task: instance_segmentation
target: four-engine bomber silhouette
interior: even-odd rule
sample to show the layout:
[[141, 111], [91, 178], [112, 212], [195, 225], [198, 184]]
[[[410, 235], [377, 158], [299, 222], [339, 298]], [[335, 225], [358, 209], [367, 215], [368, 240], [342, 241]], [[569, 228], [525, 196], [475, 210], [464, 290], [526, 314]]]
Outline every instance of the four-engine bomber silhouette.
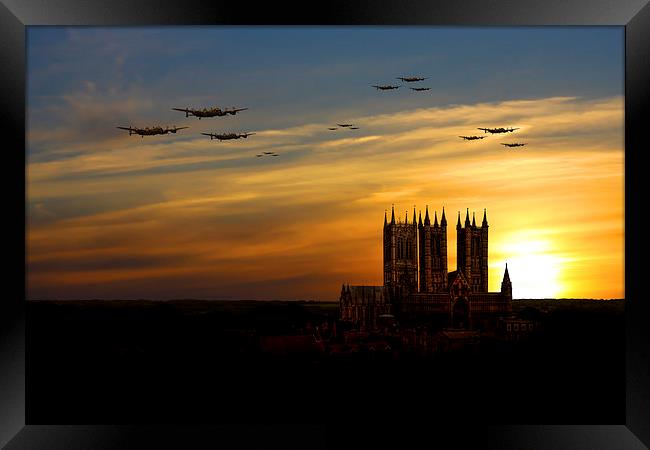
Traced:
[[501, 127], [499, 128], [478, 128], [476, 129], [482, 130], [486, 133], [488, 132], [492, 134], [494, 134], [512, 132], [520, 128], [505, 128]]
[[396, 77], [396, 79], [399, 79], [403, 81], [404, 82], [411, 82], [422, 81], [429, 78], [427, 77], [420, 77], [414, 76], [416, 77]]
[[197, 109], [187, 108], [185, 109], [181, 108], [172, 108], [172, 110], [180, 111], [185, 113], [187, 118], [191, 115], [199, 118], [200, 119], [203, 117], [220, 117], [228, 115], [234, 115], [238, 112], [243, 111], [249, 108], [240, 108], [238, 109], [234, 107], [231, 109], [226, 108], [222, 110], [222, 109], [217, 107], [209, 108]]
[[483, 139], [486, 137], [484, 136], [478, 136], [472, 135], [474, 136], [458, 136], [461, 138], [465, 140], [474, 140]]
[[169, 127], [163, 128], [159, 126], [153, 127], [137, 128], [139, 127], [119, 127], [119, 126], [115, 128], [129, 131], [129, 136], [134, 134], [142, 136], [141, 137], [153, 135], [161, 135], [171, 133], [175, 133], [180, 130], [185, 129], [190, 127]]
[[251, 135], [253, 135], [256, 133], [200, 133], [203, 135], [210, 136], [211, 140], [215, 139], [220, 140], [231, 140], [243, 138], [246, 138]]
[[509, 147], [519, 147], [524, 146], [527, 144], [525, 143], [502, 143], [500, 144]]
[[374, 87], [378, 90], [390, 90], [397, 89], [401, 86], [399, 85], [372, 85], [372, 87]]
[[431, 89], [430, 87], [410, 87], [411, 90], [416, 91], [427, 91]]

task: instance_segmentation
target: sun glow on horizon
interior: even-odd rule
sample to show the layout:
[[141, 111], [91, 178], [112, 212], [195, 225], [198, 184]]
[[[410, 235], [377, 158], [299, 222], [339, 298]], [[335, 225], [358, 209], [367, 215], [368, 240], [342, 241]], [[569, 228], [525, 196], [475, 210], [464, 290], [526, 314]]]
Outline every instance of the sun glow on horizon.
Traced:
[[513, 284], [513, 298], [554, 298], [563, 296], [567, 289], [563, 284], [560, 276], [567, 258], [559, 257], [554, 249], [551, 241], [540, 239], [536, 239], [527, 232], [512, 236], [512, 240], [503, 244], [501, 250], [505, 255], [509, 255], [505, 261], [498, 263], [501, 268], [506, 262], [511, 280], [517, 280]]

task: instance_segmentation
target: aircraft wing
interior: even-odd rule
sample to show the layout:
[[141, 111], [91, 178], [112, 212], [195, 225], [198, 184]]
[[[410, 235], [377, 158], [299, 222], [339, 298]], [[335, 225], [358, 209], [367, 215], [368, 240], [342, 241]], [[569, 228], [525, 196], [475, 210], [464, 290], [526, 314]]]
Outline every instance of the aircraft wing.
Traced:
[[250, 108], [241, 108], [237, 109], [234, 109], [233, 112], [236, 112], [234, 113], [241, 111], [247, 110]]
[[212, 137], [216, 137], [216, 134], [212, 133], [202, 133], [200, 134]]
[[180, 130], [190, 128], [186, 126], [187, 127], [183, 127], [173, 128], [176, 130]]
[[173, 110], [189, 113], [194, 112], [190, 109], [176, 108], [172, 108], [172, 110]]
[[116, 127], [116, 128], [125, 130], [130, 131], [136, 131], [136, 129], [129, 127], [118, 127], [120, 126]]

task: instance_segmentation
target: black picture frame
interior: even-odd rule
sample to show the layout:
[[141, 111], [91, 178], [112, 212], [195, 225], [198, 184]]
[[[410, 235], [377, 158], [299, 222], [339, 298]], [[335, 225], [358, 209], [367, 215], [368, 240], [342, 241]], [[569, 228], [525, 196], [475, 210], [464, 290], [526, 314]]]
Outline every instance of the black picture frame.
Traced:
[[[606, 0], [535, 1], [531, 0], [507, 0], [496, 2], [473, 0], [418, 1], [400, 2], [393, 0], [331, 1], [317, 5], [235, 2], [202, 2], [191, 0], [163, 4], [148, 0], [83, 1], [79, 0], [3, 0], [0, 4], [0, 89], [4, 167], [12, 182], [4, 199], [12, 204], [4, 219], [11, 245], [5, 246], [6, 278], [11, 289], [0, 301], [0, 446], [15, 448], [204, 448], [230, 441], [229, 447], [264, 448], [367, 446], [371, 443], [412, 448], [416, 439], [431, 447], [449, 437], [457, 443], [472, 439], [483, 448], [586, 449], [635, 449], [650, 446], [650, 350], [647, 327], [648, 303], [641, 284], [643, 265], [646, 245], [641, 239], [645, 187], [642, 160], [645, 138], [643, 132], [650, 94], [650, 9], [647, 0], [629, 0], [618, 2]], [[503, 426], [476, 429], [464, 427], [461, 418], [457, 418], [459, 430], [429, 425], [403, 433], [399, 426], [384, 427], [376, 421], [370, 428], [342, 426], [318, 424], [311, 426], [152, 426], [82, 426], [71, 424], [25, 424], [25, 321], [25, 86], [25, 27], [32, 25], [198, 25], [372, 25], [553, 26], [612, 25], [625, 26], [625, 211], [626, 383], [626, 423], [602, 425], [598, 424]], [[352, 438], [346, 436], [346, 430], [354, 433]]]

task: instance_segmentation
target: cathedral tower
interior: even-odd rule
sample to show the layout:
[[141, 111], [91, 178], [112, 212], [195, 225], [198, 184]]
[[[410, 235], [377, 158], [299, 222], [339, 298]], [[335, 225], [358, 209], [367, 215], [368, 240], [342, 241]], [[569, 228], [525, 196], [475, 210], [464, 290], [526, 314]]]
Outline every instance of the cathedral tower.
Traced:
[[420, 281], [419, 285], [420, 292], [445, 292], [447, 288], [447, 223], [443, 207], [440, 225], [438, 224], [437, 213], [434, 212], [434, 222], [431, 226], [427, 205], [426, 209], [424, 223], [421, 218], [418, 225], [419, 237], [419, 265]]
[[470, 284], [472, 292], [488, 292], [488, 226], [485, 209], [481, 227], [476, 226], [475, 216], [470, 224], [469, 210], [467, 210], [464, 226], [461, 226], [460, 211], [458, 215], [457, 230], [457, 269], [462, 272]]
[[408, 215], [405, 215], [404, 223], [395, 220], [394, 207], [391, 212], [391, 220], [388, 222], [385, 214], [383, 233], [384, 251], [384, 285], [388, 287], [396, 287], [405, 288], [410, 291], [417, 292], [418, 278], [417, 235], [418, 229], [416, 218], [415, 210], [414, 208], [412, 224], [408, 222]]

